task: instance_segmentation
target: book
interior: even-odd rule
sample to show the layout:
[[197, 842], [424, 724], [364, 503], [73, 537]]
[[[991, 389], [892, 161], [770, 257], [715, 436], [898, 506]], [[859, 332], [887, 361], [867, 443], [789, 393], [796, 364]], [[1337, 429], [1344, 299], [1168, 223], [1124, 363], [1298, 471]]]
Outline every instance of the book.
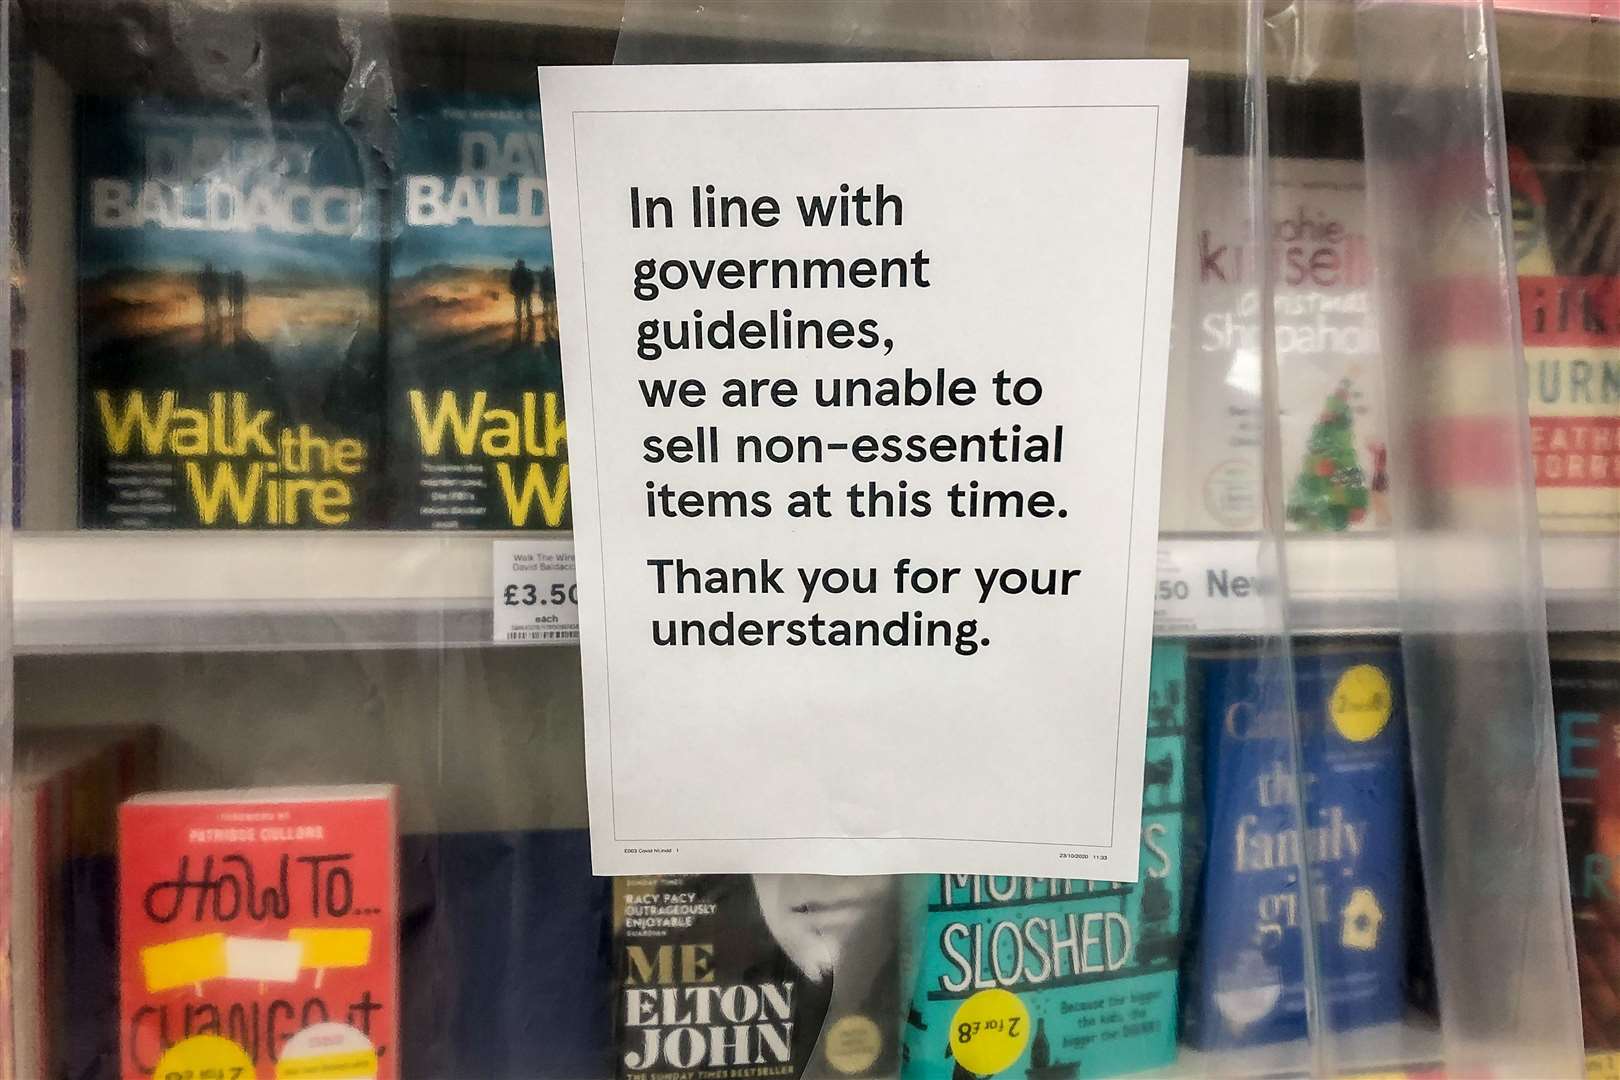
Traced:
[[[1285, 157], [1269, 163], [1271, 221], [1269, 258], [1274, 279], [1274, 323], [1280, 444], [1288, 527], [1303, 532], [1365, 531], [1388, 527], [1390, 514], [1383, 370], [1376, 318], [1362, 166], [1359, 162]], [[1258, 314], [1259, 263], [1243, 212], [1250, 177], [1246, 158], [1191, 155], [1186, 174], [1175, 324], [1168, 392], [1162, 528], [1173, 531], [1251, 532], [1262, 525], [1260, 450], [1264, 436]]]
[[1620, 254], [1612, 243], [1617, 208], [1610, 192], [1620, 175], [1620, 159], [1612, 152], [1576, 161], [1536, 162], [1516, 147], [1509, 157], [1520, 313], [1529, 397], [1531, 454], [1540, 520], [1544, 529], [1561, 532], [1612, 531], [1620, 524], [1620, 275]]
[[261, 115], [216, 106], [84, 98], [77, 103], [79, 341], [80, 521], [87, 528], [334, 528], [374, 526], [382, 522], [378, 456], [381, 436], [378, 203], [363, 186], [356, 148], [337, 117], [313, 110]]
[[1620, 650], [1578, 641], [1555, 645], [1551, 670], [1562, 806], [1580, 989], [1583, 1035], [1588, 1053], [1611, 1054], [1620, 1050]]
[[391, 245], [389, 293], [389, 476], [394, 527], [422, 529], [569, 529], [569, 477], [549, 214], [538, 100], [461, 94], [410, 97], [402, 123], [403, 187], [399, 194], [398, 239]]
[[[1186, 646], [1180, 642], [1155, 642], [1152, 667], [1142, 823], [1142, 876], [1138, 883], [959, 875], [929, 875], [926, 908], [910, 931], [920, 958], [905, 1031], [902, 1076], [908, 1080], [952, 1080], [967, 1075], [1046, 1080], [1106, 1077], [1167, 1064], [1176, 1059], [1177, 985], [1183, 927], [1188, 696]], [[963, 1068], [952, 1053], [963, 1003], [999, 988], [1018, 995], [1027, 1013], [1024, 1047], [1005, 1068], [990, 1075]]]
[[1312, 917], [1323, 1025], [1338, 1032], [1401, 1018], [1405, 1008], [1403, 982], [1407, 961], [1409, 792], [1402, 669], [1397, 645], [1358, 645], [1296, 647], [1294, 697], [1304, 784], [1295, 772], [1288, 703], [1277, 663], [1238, 649], [1213, 651], [1199, 657], [1204, 720], [1206, 855], [1199, 909], [1200, 943], [1187, 986], [1186, 1038], [1198, 1048], [1219, 1049], [1303, 1038], [1307, 1035], [1304, 921]]
[[612, 879], [591, 875], [588, 831], [581, 828], [409, 835], [402, 837], [402, 1005], [405, 1077], [476, 1077], [480, 1080], [576, 1080], [613, 1075], [614, 1047], [610, 911]]
[[[5, 884], [10, 895], [0, 914], [6, 920], [10, 946], [10, 1012], [3, 1017], [7, 1055], [21, 1077], [80, 1075], [75, 1043], [111, 1029], [96, 1022], [112, 1018], [86, 1015], [91, 1004], [103, 997], [112, 980], [98, 985], [94, 966], [83, 961], [99, 942], [87, 942], [75, 933], [74, 910], [84, 901], [75, 888], [75, 866], [113, 851], [116, 845], [116, 817], [118, 802], [153, 779], [157, 737], [153, 728], [19, 728], [15, 738], [11, 812], [3, 824], [11, 833], [11, 872]], [[79, 1024], [88, 1017], [92, 1022], [88, 1031]]]
[[385, 784], [343, 787], [269, 788], [140, 795], [125, 802], [119, 810], [120, 1076], [135, 1080], [205, 1055], [207, 1063], [292, 1075], [295, 1060], [320, 1059], [329, 1074], [395, 1080], [400, 1076], [399, 1040], [397, 815], [395, 789]]
[[623, 1080], [646, 1080], [678, 1074], [694, 1080], [729, 1080], [812, 1077], [868, 1078], [892, 1075], [898, 1063], [898, 898], [896, 879], [802, 875], [707, 875], [614, 879], [617, 1075]]

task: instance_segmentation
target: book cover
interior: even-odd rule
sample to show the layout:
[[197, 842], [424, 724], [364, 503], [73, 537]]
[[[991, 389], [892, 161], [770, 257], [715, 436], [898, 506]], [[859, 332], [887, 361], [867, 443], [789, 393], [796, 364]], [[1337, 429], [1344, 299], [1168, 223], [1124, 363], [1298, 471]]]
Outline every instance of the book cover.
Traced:
[[482, 1080], [579, 1080], [614, 1075], [614, 963], [610, 956], [612, 879], [591, 875], [588, 831], [581, 829], [538, 830], [409, 834], [402, 838], [402, 942], [404, 1077], [425, 1080], [466, 1077]]
[[399, 233], [389, 252], [389, 482], [395, 527], [431, 529], [569, 529], [569, 478], [549, 215], [538, 101], [465, 94], [411, 98], [402, 123], [403, 189], [398, 195]]
[[380, 524], [381, 385], [377, 322], [380, 267], [375, 200], [364, 189], [356, 148], [337, 118], [312, 111], [264, 116], [199, 105], [84, 98], [77, 104], [80, 467], [80, 523], [91, 528], [335, 528]]
[[1605, 658], [1568, 649], [1554, 652], [1552, 674], [1562, 806], [1570, 880], [1585, 1045], [1589, 1053], [1611, 1054], [1620, 1050], [1620, 766], [1620, 652], [1611, 651]]
[[[907, 1080], [963, 1080], [993, 1076], [1022, 1080], [1068, 1080], [1111, 1076], [1167, 1064], [1175, 1060], [1178, 974], [1182, 937], [1187, 711], [1186, 647], [1173, 641], [1154, 643], [1142, 824], [1142, 877], [1138, 883], [935, 874], [927, 879], [926, 911], [912, 931], [920, 958], [905, 1031], [903, 1077]], [[964, 1003], [999, 989], [1018, 995], [1027, 1014], [1023, 1047], [1004, 1068], [989, 1074], [966, 1068], [954, 1055]]]
[[1305, 782], [1302, 789], [1293, 769], [1288, 706], [1275, 664], [1241, 651], [1215, 653], [1200, 659], [1204, 719], [1207, 844], [1199, 914], [1200, 950], [1188, 983], [1187, 1038], [1199, 1048], [1223, 1048], [1303, 1038], [1307, 1034], [1303, 921], [1313, 915], [1324, 1023], [1338, 1031], [1401, 1018], [1405, 1007], [1408, 803], [1405, 720], [1399, 648], [1371, 645], [1301, 648], [1294, 655], [1296, 705]]
[[120, 1075], [130, 1080], [192, 1069], [242, 1069], [241, 1076], [318, 1075], [317, 1064], [329, 1075], [397, 1080], [399, 1075], [397, 818], [394, 788], [375, 785], [320, 788], [274, 788], [144, 795], [128, 800], [119, 811]]
[[896, 879], [802, 875], [708, 875], [676, 877], [625, 877], [614, 880], [618, 1076], [623, 1080], [642, 1080], [679, 1075], [695, 1080], [729, 1080], [813, 1077], [874, 1078], [893, 1074], [898, 1064], [898, 899]]
[[1288, 527], [1302, 532], [1339, 532], [1381, 529], [1389, 525], [1386, 425], [1382, 363], [1377, 327], [1361, 163], [1321, 159], [1278, 159], [1272, 163], [1270, 249], [1257, 255], [1243, 211], [1249, 177], [1246, 159], [1198, 155], [1187, 175], [1167, 416], [1162, 528], [1187, 531], [1251, 531], [1261, 526], [1260, 454], [1262, 426], [1258, 304], [1258, 257], [1269, 258], [1274, 278], [1274, 333], [1278, 372], [1279, 420]]
[[1509, 156], [1521, 321], [1529, 398], [1532, 465], [1542, 526], [1555, 532], [1612, 531], [1620, 524], [1620, 275], [1620, 254], [1612, 248], [1616, 211], [1610, 191], [1618, 179], [1613, 155], [1579, 162], [1535, 163], [1516, 149]]

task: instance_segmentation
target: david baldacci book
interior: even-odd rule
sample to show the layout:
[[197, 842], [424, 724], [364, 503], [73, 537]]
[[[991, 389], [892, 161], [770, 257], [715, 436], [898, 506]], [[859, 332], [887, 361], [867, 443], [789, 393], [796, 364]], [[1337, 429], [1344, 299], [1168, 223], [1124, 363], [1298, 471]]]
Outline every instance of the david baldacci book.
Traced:
[[1258, 302], [1261, 259], [1271, 262], [1274, 284], [1274, 327], [1287, 525], [1300, 532], [1372, 531], [1390, 524], [1382, 360], [1377, 325], [1361, 163], [1323, 159], [1276, 159], [1270, 171], [1272, 216], [1265, 251], [1256, 251], [1245, 216], [1248, 163], [1243, 158], [1190, 155], [1185, 177], [1173, 351], [1168, 391], [1162, 522], [1165, 529], [1197, 531], [1251, 531], [1261, 526], [1260, 450], [1263, 434]]
[[260, 1075], [297, 1075], [292, 1062], [309, 1057], [332, 1069], [325, 1074], [395, 1080], [400, 1076], [399, 1034], [397, 821], [395, 788], [384, 784], [341, 787], [271, 788], [142, 795], [125, 802], [119, 813], [119, 882], [121, 1075], [128, 1080], [151, 1078], [170, 1048], [191, 1038], [227, 1039]]
[[1573, 639], [1554, 644], [1552, 674], [1561, 794], [1574, 919], [1584, 1039], [1588, 1054], [1612, 1055], [1620, 1049], [1620, 647], [1599, 641]]
[[[1307, 1034], [1303, 921], [1314, 916], [1325, 1026], [1342, 1031], [1400, 1018], [1405, 1008], [1408, 812], [1406, 731], [1399, 650], [1392, 645], [1299, 647], [1294, 656], [1295, 696], [1306, 781], [1302, 790], [1293, 767], [1286, 688], [1277, 677], [1279, 665], [1240, 650], [1219, 652], [1200, 658], [1204, 729], [1207, 841], [1199, 916], [1200, 943], [1188, 980], [1187, 1040], [1199, 1048], [1223, 1048], [1303, 1038]], [[1308, 904], [1299, 884], [1306, 859], [1312, 888]], [[1302, 798], [1304, 821], [1295, 810]]]
[[1620, 179], [1620, 161], [1613, 152], [1559, 162], [1536, 162], [1517, 148], [1509, 154], [1521, 321], [1529, 396], [1531, 449], [1540, 518], [1544, 528], [1556, 531], [1613, 531], [1620, 523], [1620, 275], [1620, 255], [1613, 238], [1620, 206], [1611, 191]]
[[1176, 1058], [1178, 966], [1181, 957], [1184, 867], [1183, 821], [1186, 791], [1187, 669], [1185, 644], [1158, 641], [1153, 654], [1142, 824], [1141, 880], [1137, 883], [960, 875], [929, 876], [925, 915], [912, 931], [920, 958], [905, 1031], [903, 1077], [907, 1080], [950, 1080], [977, 1075], [954, 1060], [958, 1010], [975, 995], [1000, 988], [1018, 995], [1028, 1013], [1026, 1042], [1018, 1058], [992, 1076], [1022, 1080], [1075, 1080], [1116, 1075], [1168, 1064]]
[[614, 879], [614, 919], [618, 1076], [623, 1080], [643, 1080], [680, 1075], [692, 1080], [760, 1080], [808, 1077], [874, 1078], [893, 1075], [898, 1063], [899, 978], [897, 878], [800, 875], [704, 875], [677, 877], [627, 877]]
[[84, 98], [77, 104], [80, 480], [80, 523], [92, 528], [339, 528], [380, 524], [381, 387], [379, 378], [377, 201], [363, 188], [356, 148], [336, 117], [313, 111], [262, 117], [215, 106]]
[[404, 170], [398, 239], [391, 245], [389, 299], [389, 475], [393, 525], [405, 529], [564, 529], [569, 527], [569, 477], [549, 214], [538, 101], [461, 94], [409, 98], [402, 127]]

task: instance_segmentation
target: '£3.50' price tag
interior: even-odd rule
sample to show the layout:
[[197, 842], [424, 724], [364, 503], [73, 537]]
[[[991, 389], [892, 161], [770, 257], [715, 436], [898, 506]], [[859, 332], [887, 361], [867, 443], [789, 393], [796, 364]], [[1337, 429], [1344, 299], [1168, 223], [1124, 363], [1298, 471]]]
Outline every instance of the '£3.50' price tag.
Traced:
[[555, 538], [494, 542], [492, 594], [493, 638], [494, 642], [571, 643], [578, 642], [578, 588], [575, 577], [573, 549], [568, 541]]

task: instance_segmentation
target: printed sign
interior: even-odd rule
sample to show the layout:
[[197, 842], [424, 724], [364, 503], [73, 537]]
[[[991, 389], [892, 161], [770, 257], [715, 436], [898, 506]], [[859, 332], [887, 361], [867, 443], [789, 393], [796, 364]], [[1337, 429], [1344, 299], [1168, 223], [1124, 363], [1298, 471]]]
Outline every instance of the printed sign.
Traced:
[[1184, 61], [708, 66], [543, 69], [540, 74], [570, 445], [577, 569], [593, 590], [579, 609], [594, 866], [596, 873], [783, 871], [827, 873], [972, 872], [1136, 880], [1166, 373], [1187, 70]]
[[494, 642], [570, 644], [579, 640], [578, 593], [574, 570], [574, 551], [569, 541], [557, 539], [538, 539], [494, 542], [492, 604]]

